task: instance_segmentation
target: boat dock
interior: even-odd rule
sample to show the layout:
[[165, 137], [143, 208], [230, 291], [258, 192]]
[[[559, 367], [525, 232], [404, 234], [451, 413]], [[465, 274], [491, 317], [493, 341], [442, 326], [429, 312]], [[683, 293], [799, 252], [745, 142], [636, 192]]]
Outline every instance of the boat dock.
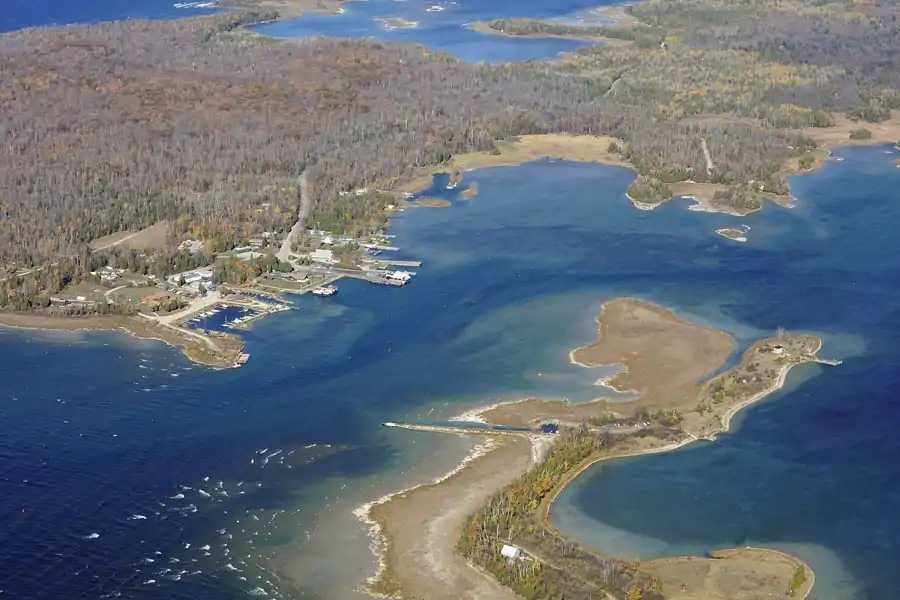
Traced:
[[358, 246], [371, 250], [390, 251], [398, 251], [401, 249], [398, 247], [391, 246], [369, 243], [362, 243]]
[[386, 266], [409, 267], [418, 268], [422, 266], [422, 261], [410, 260], [393, 260], [371, 259], [364, 259], [364, 262], [378, 266]]
[[242, 366], [248, 362], [250, 358], [250, 354], [248, 353], [241, 353], [236, 360], [236, 364], [239, 366]]
[[295, 273], [302, 273], [307, 272], [314, 275], [333, 277], [345, 277], [358, 279], [377, 284], [399, 287], [405, 285], [411, 278], [415, 274], [411, 273], [399, 274], [403, 272], [396, 272], [377, 270], [360, 270], [344, 269], [333, 267], [305, 267], [295, 270]]

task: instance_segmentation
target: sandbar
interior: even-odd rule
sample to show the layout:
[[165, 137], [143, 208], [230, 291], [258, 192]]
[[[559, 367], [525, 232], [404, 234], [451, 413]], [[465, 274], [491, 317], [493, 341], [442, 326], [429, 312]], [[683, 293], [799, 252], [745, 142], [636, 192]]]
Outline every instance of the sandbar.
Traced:
[[[708, 374], [721, 366], [734, 351], [734, 340], [723, 332], [683, 319], [669, 309], [630, 297], [607, 301], [598, 317], [598, 341], [570, 353], [573, 361], [586, 366], [621, 364], [624, 369], [608, 381], [608, 386], [637, 393], [633, 400], [615, 402], [601, 399], [585, 404], [531, 400], [497, 405], [465, 414], [465, 420], [532, 426], [551, 417], [560, 423], [560, 436], [543, 436], [528, 432], [491, 437], [488, 451], [439, 483], [401, 493], [372, 508], [370, 515], [387, 541], [385, 567], [369, 591], [407, 598], [512, 598], [516, 596], [480, 567], [468, 563], [456, 550], [458, 535], [485, 503], [539, 462], [552, 445], [571, 443], [562, 431], [583, 432], [577, 435], [611, 435], [609, 445], [567, 468], [537, 509], [522, 543], [538, 534], [564, 539], [549, 520], [549, 506], [565, 486], [597, 461], [669, 451], [728, 430], [735, 413], [781, 388], [791, 367], [816, 360], [822, 342], [813, 335], [782, 333], [748, 347], [738, 365], [704, 381]], [[633, 567], [665, 586], [665, 597], [683, 600], [741, 600], [788, 593], [794, 598], [806, 598], [815, 580], [810, 568], [797, 558], [768, 549], [742, 548], [715, 552], [714, 558], [684, 557], [651, 561]], [[577, 545], [577, 566], [608, 559], [593, 550]], [[566, 569], [559, 557], [534, 555], [530, 558], [561, 574]], [[595, 418], [630, 419], [628, 427], [608, 430]], [[503, 569], [502, 563], [492, 563], [490, 567]]]
[[408, 492], [401, 492], [390, 500], [371, 509], [370, 518], [380, 525], [385, 544], [384, 569], [370, 590], [380, 594], [432, 600], [455, 600], [463, 598], [514, 600], [516, 595], [469, 565], [455, 548], [465, 520], [499, 489], [512, 482], [532, 464], [531, 444], [525, 438], [499, 437], [491, 439], [491, 451], [469, 463], [466, 467], [440, 483], [420, 487]]

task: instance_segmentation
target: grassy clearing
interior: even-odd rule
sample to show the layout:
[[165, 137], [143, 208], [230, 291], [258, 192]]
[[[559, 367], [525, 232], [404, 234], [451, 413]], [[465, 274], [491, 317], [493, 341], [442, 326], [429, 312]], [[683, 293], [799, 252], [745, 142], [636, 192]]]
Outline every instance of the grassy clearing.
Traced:
[[168, 239], [168, 221], [160, 221], [160, 222], [141, 230], [134, 232], [127, 231], [114, 233], [94, 240], [90, 245], [91, 249], [95, 251], [115, 247], [121, 247], [135, 249], [163, 249], [167, 247]]
[[58, 294], [58, 297], [69, 300], [75, 300], [79, 297], [84, 297], [86, 300], [99, 302], [105, 300], [105, 292], [109, 290], [97, 283], [87, 282], [82, 282], [75, 284], [69, 285]]

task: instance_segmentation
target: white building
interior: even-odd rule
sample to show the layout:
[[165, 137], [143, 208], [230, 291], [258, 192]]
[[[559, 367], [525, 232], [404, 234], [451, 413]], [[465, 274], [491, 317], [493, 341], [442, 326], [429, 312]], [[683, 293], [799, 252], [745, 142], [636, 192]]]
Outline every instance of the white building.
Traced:
[[309, 258], [314, 262], [333, 263], [334, 261], [333, 251], [329, 250], [321, 249], [316, 249], [310, 253]]
[[389, 279], [400, 281], [408, 281], [411, 279], [411, 275], [409, 272], [401, 271], [389, 271], [384, 275]]
[[512, 560], [519, 558], [521, 554], [521, 550], [513, 546], [508, 545], [504, 544], [501, 550], [501, 555]]

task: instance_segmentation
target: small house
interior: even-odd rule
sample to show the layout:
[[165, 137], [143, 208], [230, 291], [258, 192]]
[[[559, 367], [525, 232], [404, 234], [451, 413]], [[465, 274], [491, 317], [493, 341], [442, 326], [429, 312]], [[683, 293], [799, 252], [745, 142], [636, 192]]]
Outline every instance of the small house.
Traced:
[[501, 550], [501, 555], [511, 560], [514, 560], [520, 557], [521, 553], [521, 550], [513, 546], [508, 545], [504, 544]]

